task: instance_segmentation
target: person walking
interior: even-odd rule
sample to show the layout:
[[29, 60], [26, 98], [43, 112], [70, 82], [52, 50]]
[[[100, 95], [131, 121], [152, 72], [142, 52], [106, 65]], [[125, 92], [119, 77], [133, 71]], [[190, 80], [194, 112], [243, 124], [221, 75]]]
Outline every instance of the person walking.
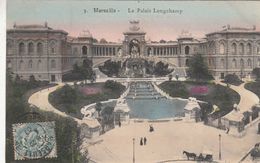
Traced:
[[140, 143], [141, 147], [143, 144], [143, 138], [141, 136]]
[[121, 121], [119, 121], [119, 127], [121, 127]]
[[146, 145], [147, 140], [145, 136], [144, 139], [144, 145]]

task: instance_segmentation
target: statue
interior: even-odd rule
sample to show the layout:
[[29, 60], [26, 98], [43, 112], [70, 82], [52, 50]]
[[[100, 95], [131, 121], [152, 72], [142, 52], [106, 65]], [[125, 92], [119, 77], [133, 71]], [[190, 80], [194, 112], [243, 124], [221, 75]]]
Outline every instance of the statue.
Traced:
[[133, 45], [133, 47], [131, 49], [131, 56], [134, 56], [135, 57], [139, 55], [138, 48], [137, 46]]

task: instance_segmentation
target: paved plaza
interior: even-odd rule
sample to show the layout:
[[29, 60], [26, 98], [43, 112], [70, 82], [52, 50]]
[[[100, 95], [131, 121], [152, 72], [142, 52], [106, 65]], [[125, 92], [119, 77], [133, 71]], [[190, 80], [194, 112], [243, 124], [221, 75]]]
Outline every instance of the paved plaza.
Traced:
[[[101, 136], [104, 142], [89, 147], [89, 151], [92, 159], [98, 162], [111, 163], [119, 162], [130, 163], [133, 159], [133, 138], [135, 138], [135, 152], [136, 162], [145, 163], [157, 162], [165, 160], [186, 159], [186, 158], [182, 153], [184, 150], [198, 154], [204, 150], [208, 150], [213, 152], [213, 158], [218, 160], [219, 152], [219, 134], [221, 134], [221, 142], [222, 148], [221, 153], [223, 162], [238, 162], [251, 148], [255, 143], [260, 141], [260, 136], [256, 134], [257, 130], [257, 126], [255, 125], [248, 129], [245, 137], [241, 138], [236, 138], [225, 133], [225, 132], [212, 127], [206, 126], [201, 123], [171, 122], [166, 123], [153, 123], [155, 131], [151, 133], [148, 131], [149, 123], [135, 123], [112, 130]], [[140, 146], [140, 137], [147, 137], [147, 146]]]

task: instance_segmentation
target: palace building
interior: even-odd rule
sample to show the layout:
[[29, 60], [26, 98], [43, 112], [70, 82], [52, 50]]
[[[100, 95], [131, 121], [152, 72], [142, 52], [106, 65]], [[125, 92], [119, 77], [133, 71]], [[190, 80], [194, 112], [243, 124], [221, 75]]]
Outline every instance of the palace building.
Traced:
[[74, 64], [82, 64], [87, 58], [92, 60], [94, 68], [108, 60], [131, 61], [128, 66], [136, 66], [142, 68], [142, 64], [141, 60], [148, 60], [156, 62], [163, 61], [181, 72], [180, 70], [185, 71], [191, 57], [197, 54], [202, 54], [207, 62], [209, 67], [215, 78], [224, 78], [225, 75], [234, 73], [242, 77], [249, 76], [253, 69], [260, 66], [260, 31], [256, 31], [255, 25], [253, 28], [240, 28], [227, 26], [222, 30], [206, 34], [205, 38], [199, 39], [194, 38], [187, 32], [183, 32], [176, 41], [167, 41], [153, 42], [145, 39], [146, 34], [139, 26], [139, 21], [130, 21], [130, 25], [129, 30], [123, 33], [124, 39], [122, 42], [114, 43], [103, 41], [97, 41], [88, 31], [84, 31], [77, 37], [70, 37], [66, 31], [49, 28], [47, 22], [43, 25], [14, 25], [12, 29], [7, 29], [7, 68], [13, 73], [24, 79], [28, 79], [32, 75], [38, 80], [46, 80], [54, 82], [62, 81], [62, 75], [71, 71]]

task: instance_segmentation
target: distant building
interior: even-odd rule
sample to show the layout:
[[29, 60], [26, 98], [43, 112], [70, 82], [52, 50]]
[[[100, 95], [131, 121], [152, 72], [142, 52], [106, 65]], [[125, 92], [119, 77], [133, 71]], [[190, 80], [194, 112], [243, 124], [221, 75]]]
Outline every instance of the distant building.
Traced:
[[103, 63], [107, 60], [119, 60], [124, 61], [128, 58], [141, 58], [147, 60], [151, 60], [156, 62], [161, 61], [165, 62], [172, 66], [185, 69], [189, 63], [190, 58], [194, 55], [201, 53], [205, 58], [211, 71], [216, 78], [224, 78], [225, 75], [234, 73], [242, 77], [248, 76], [254, 67], [260, 67], [260, 31], [256, 31], [256, 27], [250, 28], [235, 28], [228, 26], [223, 30], [206, 34], [206, 37], [202, 39], [196, 39], [187, 31], [182, 32], [181, 36], [175, 41], [167, 42], [163, 40], [159, 42], [148, 41], [145, 38], [146, 33], [139, 27], [139, 21], [130, 21], [130, 27], [128, 31], [124, 32], [124, 39], [122, 42], [112, 43], [103, 40], [99, 42], [91, 35], [89, 31], [84, 31], [76, 38], [68, 36], [68, 33], [62, 30], [58, 30], [48, 27], [47, 22], [43, 25], [16, 25], [11, 29], [7, 29], [7, 66], [14, 74], [18, 75], [22, 78], [27, 79], [32, 75], [38, 80], [58, 81], [62, 81], [62, 75], [72, 70], [74, 64], [82, 64], [86, 58], [92, 59], [95, 67]]

